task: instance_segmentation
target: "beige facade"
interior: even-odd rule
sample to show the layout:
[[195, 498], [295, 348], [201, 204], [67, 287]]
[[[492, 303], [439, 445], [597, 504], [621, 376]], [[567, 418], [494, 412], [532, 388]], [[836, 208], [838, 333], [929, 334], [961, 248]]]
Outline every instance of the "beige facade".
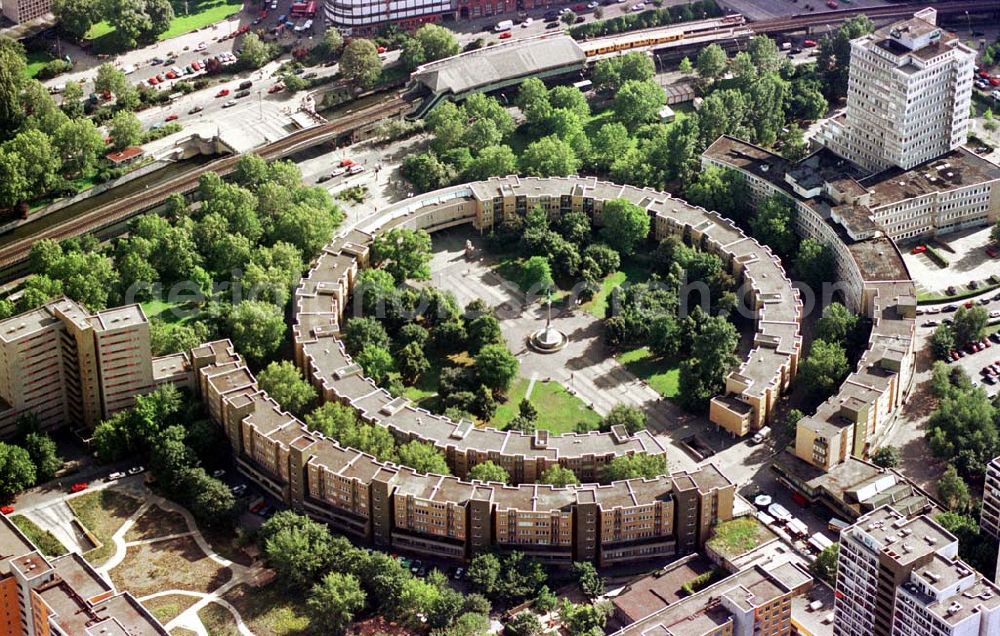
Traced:
[[16, 419], [25, 413], [34, 413], [45, 430], [69, 423], [84, 437], [101, 421], [115, 412], [132, 406], [136, 396], [148, 392], [155, 386], [148, 321], [138, 305], [126, 306], [91, 314], [72, 300], [63, 298], [48, 303], [42, 307], [0, 322], [0, 397], [4, 402], [0, 411], [0, 438], [13, 434]]
[[980, 526], [983, 531], [994, 539], [1000, 540], [1000, 456], [990, 461], [987, 467], [983, 492]]
[[[462, 481], [456, 477], [417, 473], [410, 468], [378, 462], [374, 457], [344, 447], [308, 429], [257, 388], [255, 378], [226, 343], [212, 343], [191, 351], [192, 366], [198, 373], [197, 386], [211, 416], [227, 433], [240, 471], [283, 502], [361, 540], [460, 561], [490, 547], [521, 551], [544, 562], [563, 563], [585, 559], [608, 565], [696, 551], [709, 537], [713, 526], [732, 517], [736, 486], [712, 465], [661, 477], [561, 488], [538, 484], [504, 485]], [[391, 428], [391, 414], [381, 424]]]

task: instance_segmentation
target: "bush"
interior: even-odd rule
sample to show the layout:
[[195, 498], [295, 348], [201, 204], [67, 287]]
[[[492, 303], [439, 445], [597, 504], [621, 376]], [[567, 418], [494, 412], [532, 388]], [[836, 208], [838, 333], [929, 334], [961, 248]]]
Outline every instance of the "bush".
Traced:
[[71, 63], [66, 61], [63, 59], [54, 59], [46, 64], [37, 74], [37, 79], [42, 80], [54, 78], [60, 74], [70, 71], [73, 67]]

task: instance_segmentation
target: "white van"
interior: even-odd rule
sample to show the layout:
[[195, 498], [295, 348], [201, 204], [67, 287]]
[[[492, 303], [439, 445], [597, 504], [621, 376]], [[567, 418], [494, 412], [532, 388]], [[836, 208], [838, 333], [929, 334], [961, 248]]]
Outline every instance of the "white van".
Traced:
[[761, 443], [770, 436], [771, 431], [770, 427], [766, 426], [758, 431], [753, 437], [752, 440], [754, 444], [759, 444]]
[[499, 33], [500, 32], [508, 31], [512, 29], [513, 25], [513, 20], [505, 20], [498, 23], [495, 27], [495, 31]]

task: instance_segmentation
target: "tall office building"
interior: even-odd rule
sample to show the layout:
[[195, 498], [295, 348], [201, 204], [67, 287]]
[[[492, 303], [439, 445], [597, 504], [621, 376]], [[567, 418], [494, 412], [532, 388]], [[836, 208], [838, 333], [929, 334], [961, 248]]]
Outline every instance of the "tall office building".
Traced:
[[873, 172], [892, 167], [908, 169], [958, 148], [966, 140], [973, 78], [975, 52], [961, 43], [956, 35], [936, 26], [936, 9], [926, 8], [916, 13], [913, 18], [887, 26], [852, 42], [846, 115], [832, 120], [824, 132], [824, 142], [836, 153]]
[[834, 636], [986, 636], [1000, 633], [1000, 589], [958, 558], [958, 540], [928, 516], [909, 518], [886, 506], [861, 517], [854, 525], [841, 532], [836, 590]]

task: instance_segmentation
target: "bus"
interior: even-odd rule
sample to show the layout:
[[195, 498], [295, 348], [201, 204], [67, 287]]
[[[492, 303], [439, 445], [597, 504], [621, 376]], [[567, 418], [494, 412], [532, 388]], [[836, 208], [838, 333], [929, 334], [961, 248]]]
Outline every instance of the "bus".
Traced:
[[317, 9], [316, 1], [312, 0], [308, 2], [296, 2], [291, 5], [290, 15], [294, 17], [314, 17]]

